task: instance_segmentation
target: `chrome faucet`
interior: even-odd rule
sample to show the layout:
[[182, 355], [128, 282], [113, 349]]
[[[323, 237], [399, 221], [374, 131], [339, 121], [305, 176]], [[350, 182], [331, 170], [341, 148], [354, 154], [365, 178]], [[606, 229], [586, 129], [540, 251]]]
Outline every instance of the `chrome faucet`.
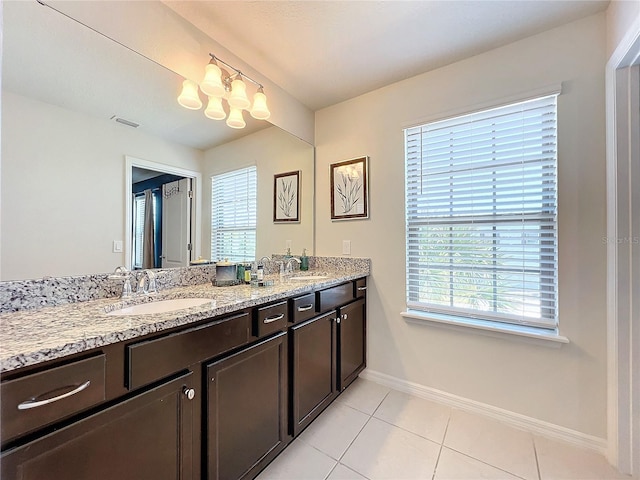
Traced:
[[270, 257], [264, 256], [258, 260], [257, 264], [261, 264], [264, 265], [263, 259], [264, 260], [265, 260], [269, 263], [273, 262], [272, 261], [272, 259]]
[[145, 270], [140, 273], [138, 283], [137, 294], [152, 294], [157, 293], [156, 278], [156, 274], [151, 270]]
[[294, 261], [298, 263], [300, 265], [302, 262], [298, 258], [294, 257], [290, 257], [290, 258], [286, 260], [285, 267], [285, 271], [287, 274], [293, 272], [293, 268], [292, 263]]
[[132, 273], [126, 267], [122, 266], [117, 266], [113, 274], [109, 275], [109, 279], [124, 279], [123, 285], [121, 293], [121, 298], [127, 298], [132, 296], [132, 292], [131, 281]]

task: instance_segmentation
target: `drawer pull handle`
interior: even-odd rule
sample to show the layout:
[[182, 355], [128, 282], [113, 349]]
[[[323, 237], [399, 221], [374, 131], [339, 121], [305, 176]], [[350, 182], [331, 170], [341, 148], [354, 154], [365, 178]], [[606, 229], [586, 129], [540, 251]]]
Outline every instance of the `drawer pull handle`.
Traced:
[[275, 316], [266, 317], [263, 321], [264, 324], [272, 323], [273, 322], [283, 319], [285, 315], [284, 313], [280, 313], [282, 314], [274, 315]]
[[311, 310], [313, 308], [313, 304], [309, 304], [307, 305], [298, 307], [297, 311], [299, 312], [303, 312]]
[[365, 286], [361, 286], [356, 288], [358, 289], [356, 290], [360, 291], [364, 291], [368, 288]]
[[86, 381], [75, 389], [55, 397], [39, 401], [30, 400], [23, 402], [18, 405], [18, 410], [25, 410], [34, 408], [46, 405], [63, 399], [79, 393], [84, 390], [90, 385], [91, 381]]

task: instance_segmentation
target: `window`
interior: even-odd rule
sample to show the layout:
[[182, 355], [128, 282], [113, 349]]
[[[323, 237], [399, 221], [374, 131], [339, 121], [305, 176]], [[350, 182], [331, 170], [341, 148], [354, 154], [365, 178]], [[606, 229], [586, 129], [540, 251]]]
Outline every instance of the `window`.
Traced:
[[461, 317], [553, 329], [557, 328], [557, 303], [556, 98], [556, 94], [405, 129], [406, 176], [407, 308]]
[[[144, 193], [139, 193], [134, 196], [133, 226], [134, 230], [133, 237], [133, 269], [141, 269], [143, 264], [144, 222], [145, 224], [145, 197]], [[158, 192], [156, 191], [153, 195], [153, 208], [154, 222], [157, 227], [158, 221], [157, 217], [158, 207], [157, 202]], [[156, 232], [158, 232], [159, 228], [156, 228]]]
[[255, 259], [256, 246], [257, 178], [256, 166], [252, 166], [218, 175], [212, 176], [212, 211], [211, 256], [212, 260], [228, 259], [234, 262], [238, 262]]

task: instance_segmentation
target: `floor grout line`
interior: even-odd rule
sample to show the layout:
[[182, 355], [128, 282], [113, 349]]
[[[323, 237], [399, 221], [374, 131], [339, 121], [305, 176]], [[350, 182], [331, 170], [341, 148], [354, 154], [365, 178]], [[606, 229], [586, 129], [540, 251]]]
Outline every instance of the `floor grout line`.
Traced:
[[538, 476], [538, 480], [542, 480], [542, 476], [541, 475], [539, 461], [537, 451], [537, 449], [534, 436], [532, 434], [532, 439], [534, 454]]
[[442, 438], [442, 442], [440, 443], [440, 447], [438, 455], [436, 461], [434, 465], [434, 468], [432, 476], [432, 480], [435, 480], [437, 470], [439, 462], [444, 446], [444, 440], [445, 440], [451, 418], [451, 411], [450, 411], [446, 426], [445, 425], [445, 430], [444, 434]]

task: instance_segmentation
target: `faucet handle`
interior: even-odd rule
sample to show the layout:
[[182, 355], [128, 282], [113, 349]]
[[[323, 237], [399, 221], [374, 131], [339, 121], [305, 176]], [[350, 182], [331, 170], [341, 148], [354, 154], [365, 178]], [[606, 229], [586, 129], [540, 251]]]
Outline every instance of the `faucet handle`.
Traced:
[[129, 276], [127, 276], [123, 285], [123, 287], [121, 295], [122, 298], [128, 298], [132, 296], [132, 289], [130, 280]]
[[148, 280], [149, 278], [148, 287], [148, 293], [151, 294], [157, 293], [156, 275], [155, 272], [149, 271], [148, 272]]

